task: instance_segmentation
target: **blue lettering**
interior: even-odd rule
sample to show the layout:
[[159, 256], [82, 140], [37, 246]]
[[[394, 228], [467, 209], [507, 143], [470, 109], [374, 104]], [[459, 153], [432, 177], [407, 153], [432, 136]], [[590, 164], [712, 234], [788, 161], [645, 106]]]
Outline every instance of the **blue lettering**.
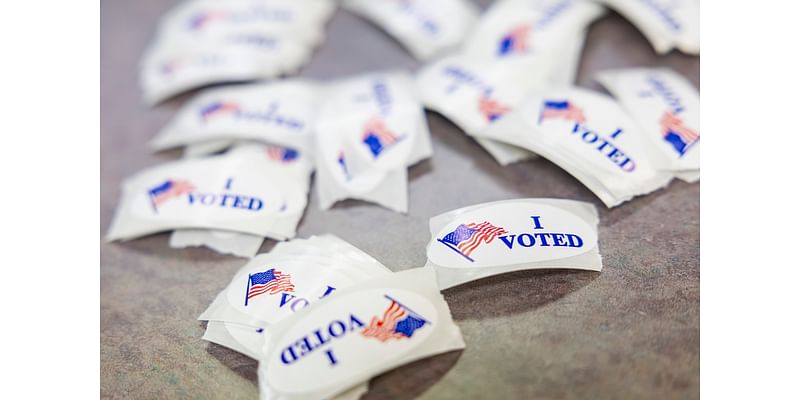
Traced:
[[[521, 234], [518, 236], [517, 243], [524, 247], [530, 247], [534, 245], [535, 241], [533, 235], [525, 233], [526, 234]], [[527, 238], [527, 245], [523, 239], [522, 238]]]
[[547, 247], [551, 246], [550, 245], [547, 241], [547, 235], [550, 235], [547, 233], [537, 233], [533, 235], [537, 237], [538, 237], [540, 242], [540, 246]]
[[[334, 322], [330, 324], [328, 328], [328, 332], [331, 336], [335, 338], [340, 336], [344, 334], [346, 331], [346, 327], [344, 323], [340, 321], [334, 321]], [[340, 329], [335, 330], [334, 327], [338, 327]]]
[[563, 234], [553, 233], [552, 232], [551, 237], [553, 240], [553, 246], [560, 247], [564, 247], [568, 244], [565, 240], [565, 235]]
[[651, 8], [672, 31], [679, 32], [681, 29], [681, 25], [670, 12], [670, 10], [666, 7], [653, 0], [638, 0]]
[[533, 219], [534, 225], [534, 229], [543, 229], [543, 228], [540, 222], [540, 216], [531, 216], [532, 221]]
[[292, 294], [284, 292], [285, 293], [282, 293], [281, 299], [279, 307], [283, 307], [288, 301], [294, 299], [296, 296]]
[[510, 249], [514, 248], [513, 247], [514, 239], [516, 235], [510, 235], [510, 239], [509, 240], [508, 236], [499, 236], [498, 238]]
[[281, 360], [284, 364], [288, 365], [296, 361], [297, 361], [298, 358], [292, 346], [289, 346], [282, 351], [280, 356]]
[[569, 247], [582, 247], [583, 245], [583, 241], [579, 236], [572, 234], [566, 234], [567, 239], [569, 243]]
[[300, 304], [304, 305], [300, 308], [304, 308], [309, 305], [309, 301], [306, 299], [302, 298], [298, 298], [292, 302], [290, 307], [293, 312], [294, 312], [298, 311], [296, 309], [299, 304]]
[[[624, 172], [631, 172], [635, 170], [635, 162], [623, 152], [609, 141], [601, 137], [596, 133], [576, 123], [571, 132], [573, 134], [580, 132], [584, 132], [581, 135], [581, 141], [588, 144], [594, 144], [599, 141], [600, 143], [595, 149], [602, 154], [612, 162], [621, 168]], [[622, 129], [618, 128], [611, 135], [612, 138], [616, 138], [622, 133]]]
[[325, 344], [331, 340], [331, 338], [326, 338], [322, 336], [322, 330], [318, 329], [314, 331], [315, 338], [316, 337], [317, 338], [319, 343], [318, 347]]
[[226, 202], [229, 198], [233, 197], [235, 197], [227, 194], [222, 194], [221, 199], [222, 197], [222, 200], [220, 204], [221, 207], [225, 207], [226, 206]]
[[334, 365], [337, 364], [337, 360], [333, 354], [333, 349], [327, 349], [325, 352], [326, 355], [330, 363], [330, 365]]
[[[680, 98], [668, 87], [666, 83], [654, 76], [648, 76], [647, 81], [653, 88], [654, 92], [662, 98], [672, 110], [673, 114], [677, 115], [685, 110]], [[644, 95], [648, 95], [651, 93], [646, 93]]]
[[352, 314], [351, 313], [350, 320], [350, 331], [352, 332], [364, 326], [364, 323], [362, 322]]
[[296, 345], [300, 351], [300, 357], [304, 356], [309, 353], [313, 350], [313, 348], [310, 343], [308, 338], [307, 336], [302, 339], [296, 343]]
[[319, 299], [321, 299], [327, 296], [332, 293], [335, 289], [334, 287], [328, 285], [325, 292], [324, 292], [322, 296], [319, 297]]
[[246, 208], [243, 203], [243, 198], [244, 197], [236, 195], [238, 196], [235, 196], [234, 202], [232, 206], [234, 208]]
[[260, 210], [263, 206], [263, 202], [259, 199], [255, 198], [251, 198], [247, 208], [252, 211], [256, 211]]
[[216, 201], [216, 195], [212, 194], [200, 194], [200, 203], [204, 205], [211, 205], [215, 203]]
[[543, 15], [536, 23], [536, 28], [540, 29], [545, 27], [551, 23], [555, 18], [561, 15], [561, 14], [572, 6], [573, 0], [564, 0], [543, 11]]

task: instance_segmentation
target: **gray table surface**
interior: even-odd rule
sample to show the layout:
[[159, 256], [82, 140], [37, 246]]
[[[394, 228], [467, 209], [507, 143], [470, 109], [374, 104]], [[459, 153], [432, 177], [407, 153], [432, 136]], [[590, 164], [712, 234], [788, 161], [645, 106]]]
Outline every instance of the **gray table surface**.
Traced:
[[[483, 202], [522, 197], [559, 197], [593, 202], [600, 211], [600, 249], [605, 262], [602, 273], [571, 271], [524, 271], [485, 279], [443, 292], [467, 344], [466, 350], [426, 359], [373, 378], [367, 399], [550, 399], [699, 398], [699, 185], [673, 181], [667, 188], [610, 210], [575, 179], [543, 158], [502, 168], [472, 140], [442, 116], [428, 113], [435, 155], [409, 170], [409, 215], [402, 215], [364, 202], [346, 200], [330, 211], [320, 211], [313, 189], [307, 211], [299, 226], [298, 237], [330, 232], [347, 240], [396, 271], [424, 265], [428, 218], [451, 209]], [[205, 327], [196, 319], [245, 261], [203, 249], [170, 250], [166, 233], [123, 243], [100, 243], [101, 291], [100, 319], [101, 397], [120, 399], [257, 399], [256, 362], [231, 350], [200, 340]], [[137, 84], [137, 63], [154, 30], [159, 16], [177, 2], [173, 1], [138, 0], [101, 2], [101, 236], [106, 231], [119, 197], [121, 180], [135, 171], [180, 157], [178, 152], [151, 154], [145, 144], [189, 96], [183, 96], [153, 109], [143, 106]], [[327, 27], [327, 38], [300, 76], [325, 79], [389, 68], [415, 69], [419, 64], [391, 38], [350, 13], [338, 10]], [[579, 70], [578, 85], [600, 89], [590, 78], [595, 70], [628, 66], [669, 66], [686, 76], [699, 86], [699, 58], [675, 53], [658, 57], [635, 27], [613, 13], [591, 26]], [[275, 243], [267, 240], [261, 251], [268, 251]]]

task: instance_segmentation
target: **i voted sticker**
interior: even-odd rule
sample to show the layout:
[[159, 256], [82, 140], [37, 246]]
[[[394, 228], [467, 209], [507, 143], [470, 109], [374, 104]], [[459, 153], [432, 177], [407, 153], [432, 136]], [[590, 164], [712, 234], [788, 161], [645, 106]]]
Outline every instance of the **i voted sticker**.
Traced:
[[635, 68], [630, 69], [603, 71], [598, 74], [596, 79], [619, 101], [622, 106], [639, 124], [644, 140], [650, 144], [652, 161], [655, 168], [662, 170], [675, 171], [680, 178], [686, 172], [695, 173], [699, 179], [700, 157], [700, 94], [688, 80], [671, 70], [664, 68]]
[[272, 163], [260, 152], [238, 153], [198, 159], [186, 159], [166, 164], [143, 171], [126, 180], [123, 186], [123, 197], [108, 233], [109, 240], [128, 239], [161, 231], [185, 228], [201, 228], [227, 230], [262, 236], [276, 235], [282, 238], [294, 236], [295, 229], [306, 203], [306, 187], [296, 185], [289, 176], [279, 176], [270, 172], [274, 170]]
[[328, 398], [389, 369], [421, 358], [464, 347], [460, 332], [453, 322], [448, 308], [437, 288], [433, 272], [425, 268], [417, 268], [368, 281], [308, 307], [303, 313], [298, 313], [271, 327], [264, 357], [260, 360], [259, 371], [262, 398], [284, 398], [299, 399]]
[[463, 214], [435, 234], [435, 240], [428, 249], [428, 259], [438, 265], [456, 268], [475, 268], [545, 261], [570, 257], [584, 253], [596, 247], [597, 237], [594, 228], [581, 218], [560, 208], [545, 204], [538, 204], [529, 202], [497, 204]]
[[294, 148], [305, 151], [311, 149], [311, 138], [316, 110], [316, 89], [313, 83], [300, 80], [289, 80], [276, 83], [262, 83], [207, 90], [193, 99], [179, 111], [176, 117], [152, 140], [151, 145], [155, 150], [162, 150], [178, 146], [221, 140], [255, 140]]
[[[339, 382], [349, 377], [367, 375], [384, 363], [398, 358], [422, 343], [432, 332], [438, 318], [435, 308], [422, 296], [412, 292], [388, 288], [382, 288], [359, 292], [335, 298], [313, 311], [305, 314], [278, 342], [278, 350], [268, 359], [267, 370], [271, 371], [270, 384], [282, 392], [291, 393], [312, 392]], [[307, 376], [315, 376], [312, 381]]]
[[508, 116], [480, 133], [484, 137], [502, 141], [528, 149], [548, 159], [572, 174], [590, 189], [610, 208], [639, 195], [646, 194], [664, 186], [672, 179], [672, 174], [657, 170], [651, 162], [649, 144], [642, 139], [640, 126], [612, 99], [599, 93], [575, 87], [562, 88], [551, 88], [537, 92]]
[[427, 247], [428, 266], [436, 269], [440, 287], [445, 288], [490, 275], [526, 269], [545, 268], [560, 268], [601, 270], [602, 264], [598, 248], [597, 223], [597, 213], [592, 205], [571, 200], [549, 199], [519, 199], [482, 204], [457, 210], [432, 218], [430, 223], [432, 238]]

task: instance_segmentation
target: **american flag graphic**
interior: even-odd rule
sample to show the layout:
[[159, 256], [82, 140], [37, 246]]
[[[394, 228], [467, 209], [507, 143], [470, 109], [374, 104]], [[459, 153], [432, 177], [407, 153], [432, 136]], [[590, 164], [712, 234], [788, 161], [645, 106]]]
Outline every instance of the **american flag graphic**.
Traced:
[[683, 122], [680, 118], [669, 112], [665, 112], [660, 121], [662, 131], [662, 135], [665, 140], [670, 143], [679, 155], [681, 158], [700, 138], [699, 133], [684, 126]]
[[294, 286], [291, 281], [291, 275], [282, 273], [276, 269], [273, 268], [265, 271], [249, 275], [247, 286], [245, 305], [246, 307], [251, 298], [264, 294], [275, 294], [283, 292], [294, 292]]
[[483, 94], [479, 99], [478, 107], [481, 114], [485, 117], [487, 121], [492, 122], [499, 118], [504, 114], [511, 110], [506, 106], [500, 104], [496, 101], [492, 99], [487, 95]]
[[178, 198], [183, 195], [191, 192], [196, 189], [189, 181], [185, 180], [168, 179], [164, 182], [148, 190], [148, 195], [150, 199], [153, 209], [157, 214], [158, 210], [158, 207], [167, 201], [174, 198]]
[[382, 119], [374, 117], [364, 125], [363, 132], [362, 141], [369, 149], [375, 158], [376, 158], [385, 150], [395, 144], [402, 139], [387, 129]]
[[447, 234], [442, 238], [437, 240], [458, 253], [473, 263], [474, 261], [470, 256], [473, 251], [483, 243], [490, 243], [497, 237], [508, 233], [504, 228], [495, 226], [487, 221], [479, 223], [460, 224], [454, 231]]
[[211, 22], [216, 20], [220, 20], [225, 19], [226, 15], [224, 11], [214, 10], [216, 11], [208, 11], [199, 13], [193, 16], [189, 20], [189, 30], [200, 30], [207, 26]]
[[582, 109], [565, 100], [560, 100], [556, 101], [546, 100], [543, 105], [543, 107], [539, 117], [539, 124], [545, 119], [564, 119], [569, 121], [573, 121], [581, 123], [585, 123], [585, 118]]
[[227, 113], [236, 113], [240, 111], [240, 107], [237, 103], [224, 101], [215, 101], [201, 108], [200, 115], [203, 121], [206, 122], [212, 117], [220, 115]]
[[416, 330], [427, 324], [426, 320], [386, 294], [385, 297], [391, 301], [391, 303], [383, 314], [382, 318], [373, 317], [368, 326], [361, 331], [361, 335], [368, 338], [374, 338], [382, 342], [394, 339], [398, 340], [410, 338]]
[[284, 163], [290, 163], [296, 160], [299, 155], [298, 151], [290, 148], [270, 145], [266, 148], [267, 155], [270, 159], [276, 161]]
[[515, 53], [523, 52], [527, 50], [528, 43], [528, 39], [531, 29], [530, 24], [523, 24], [514, 28], [508, 33], [501, 38], [498, 49], [498, 54], [501, 56], [506, 56]]

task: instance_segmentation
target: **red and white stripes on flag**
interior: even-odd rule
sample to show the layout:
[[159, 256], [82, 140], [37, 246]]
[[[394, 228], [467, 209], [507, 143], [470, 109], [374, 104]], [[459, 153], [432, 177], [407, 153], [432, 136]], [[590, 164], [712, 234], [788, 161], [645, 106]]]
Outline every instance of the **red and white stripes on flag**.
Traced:
[[177, 198], [185, 194], [191, 193], [196, 188], [189, 181], [185, 180], [169, 180], [167, 190], [159, 191], [155, 193], [151, 192], [151, 201], [156, 207], [173, 198]]
[[670, 131], [680, 136], [683, 141], [688, 145], [693, 143], [699, 139], [699, 134], [695, 131], [684, 126], [682, 119], [669, 112], [665, 112], [660, 121], [662, 132], [662, 136], [667, 136]]
[[569, 121], [574, 121], [580, 123], [585, 123], [585, 117], [582, 110], [578, 107], [571, 104], [570, 103], [566, 109], [561, 109], [545, 108], [542, 112], [541, 119], [549, 119], [562, 118]]
[[470, 237], [470, 238], [459, 243], [457, 247], [464, 255], [468, 256], [482, 243], [490, 243], [498, 236], [506, 234], [507, 232], [504, 228], [495, 226], [487, 221], [485, 221], [479, 224], [472, 223], [465, 225], [468, 228], [475, 231]]
[[373, 116], [364, 126], [364, 131], [363, 138], [366, 139], [371, 134], [377, 137], [380, 142], [383, 146], [393, 144], [398, 141], [398, 137], [390, 131], [386, 127], [382, 119]]
[[290, 292], [294, 291], [294, 286], [291, 280], [291, 275], [282, 273], [276, 270], [274, 272], [274, 278], [265, 283], [255, 283], [250, 286], [248, 293], [248, 299], [263, 294], [275, 294], [283, 292]]
[[506, 113], [510, 111], [509, 107], [502, 105], [496, 101], [485, 95], [480, 97], [478, 107], [481, 114], [489, 121], [493, 121], [501, 116]]
[[400, 332], [395, 331], [395, 327], [398, 321], [406, 317], [407, 313], [404, 308], [394, 301], [391, 304], [384, 313], [382, 320], [375, 317], [372, 318], [368, 326], [362, 330], [361, 334], [366, 337], [372, 337], [384, 342], [391, 339], [403, 339], [407, 337]]

